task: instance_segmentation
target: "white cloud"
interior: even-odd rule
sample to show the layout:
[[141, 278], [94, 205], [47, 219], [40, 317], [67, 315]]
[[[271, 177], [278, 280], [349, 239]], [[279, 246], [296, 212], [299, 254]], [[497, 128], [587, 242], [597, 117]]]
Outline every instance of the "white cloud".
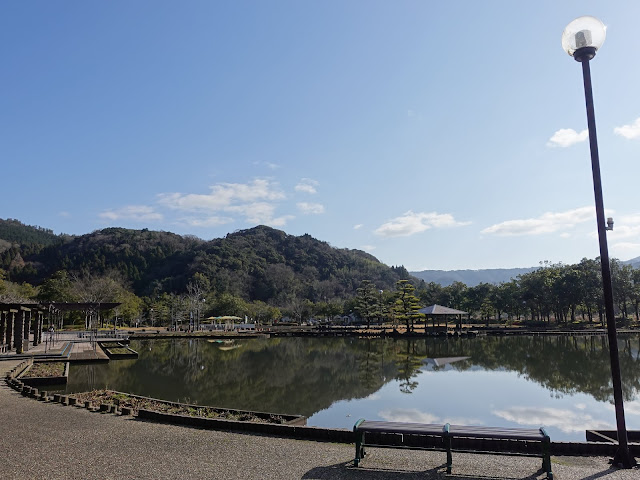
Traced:
[[316, 181], [308, 178], [303, 178], [295, 187], [295, 191], [307, 193], [316, 195], [317, 191], [316, 187], [320, 184]]
[[158, 221], [163, 220], [163, 214], [156, 212], [151, 206], [132, 205], [113, 210], [107, 210], [99, 214], [100, 218], [112, 221], [122, 220], [145, 221]]
[[354, 225], [353, 229], [356, 230], [357, 230], [363, 227], [363, 224], [357, 224], [355, 225]]
[[632, 124], [614, 128], [614, 133], [625, 138], [630, 139], [640, 138], [640, 116]]
[[67, 211], [60, 211], [58, 214], [59, 216], [64, 217], [69, 217], [72, 215]]
[[158, 195], [158, 203], [172, 209], [190, 211], [204, 210], [213, 212], [226, 209], [235, 204], [269, 200], [273, 201], [285, 199], [284, 193], [280, 191], [277, 185], [265, 179], [258, 179], [246, 184], [221, 183], [211, 186], [211, 194], [195, 194], [167, 193]]
[[566, 229], [571, 228], [580, 223], [594, 220], [595, 214], [595, 207], [582, 207], [575, 209], [557, 213], [551, 212], [545, 213], [538, 218], [511, 220], [492, 225], [482, 230], [481, 233], [502, 236], [533, 235], [537, 235], [556, 232], [562, 229]]
[[619, 252], [623, 252], [627, 255], [631, 255], [636, 256], [636, 254], [640, 254], [640, 243], [626, 242], [620, 242], [612, 244], [612, 250]]
[[513, 407], [503, 410], [496, 410], [492, 411], [493, 414], [508, 421], [514, 422], [520, 425], [532, 425], [537, 426], [542, 425], [548, 427], [555, 427], [566, 433], [575, 432], [583, 432], [588, 429], [606, 429], [614, 426], [610, 423], [605, 421], [594, 419], [591, 415], [574, 411], [549, 407]]
[[324, 213], [324, 205], [316, 203], [299, 202], [296, 207], [304, 214], [320, 214]]
[[376, 249], [376, 246], [370, 245], [364, 245], [360, 247], [360, 249], [366, 252], [370, 252]]
[[203, 218], [189, 217], [183, 218], [181, 221], [192, 227], [213, 227], [222, 225], [233, 222], [233, 218], [227, 217], [212, 216]]
[[285, 215], [280, 217], [274, 218], [276, 207], [274, 204], [263, 202], [256, 202], [247, 204], [227, 207], [225, 211], [234, 213], [238, 213], [244, 216], [247, 222], [272, 226], [284, 226], [288, 220], [295, 218], [290, 215]]
[[470, 224], [470, 222], [457, 222], [451, 214], [439, 214], [434, 212], [426, 213], [415, 213], [411, 210], [400, 216], [395, 218], [385, 223], [376, 229], [374, 233], [381, 236], [388, 237], [409, 236], [433, 228], [456, 227]]
[[194, 226], [213, 226], [231, 222], [235, 219], [228, 216], [216, 214], [235, 214], [243, 216], [246, 222], [274, 226], [283, 226], [294, 216], [288, 215], [275, 217], [278, 202], [286, 198], [285, 194], [280, 190], [278, 184], [267, 179], [256, 179], [247, 183], [220, 183], [210, 187], [211, 192], [207, 194], [166, 193], [158, 195], [158, 203], [162, 206], [174, 210], [189, 212], [203, 212], [211, 215], [201, 218], [189, 217], [183, 220]]
[[588, 137], [588, 130], [584, 130], [579, 133], [572, 129], [560, 129], [554, 133], [547, 143], [547, 147], [560, 147], [565, 148], [578, 143], [585, 141]]

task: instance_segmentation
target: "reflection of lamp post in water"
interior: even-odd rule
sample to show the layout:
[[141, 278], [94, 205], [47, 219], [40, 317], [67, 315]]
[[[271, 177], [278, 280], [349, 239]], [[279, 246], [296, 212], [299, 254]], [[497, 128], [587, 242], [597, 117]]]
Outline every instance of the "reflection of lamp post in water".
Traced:
[[611, 274], [607, 243], [606, 230], [613, 228], [613, 221], [605, 222], [594, 109], [590, 69], [590, 60], [595, 57], [597, 51], [602, 45], [605, 39], [605, 28], [601, 21], [594, 17], [584, 16], [573, 20], [564, 30], [562, 36], [562, 46], [564, 50], [582, 65], [590, 148], [598, 233], [605, 306], [609, 344], [613, 388], [619, 446], [612, 462], [621, 464], [626, 468], [631, 468], [636, 462], [629, 452], [622, 393], [622, 387], [615, 320]]

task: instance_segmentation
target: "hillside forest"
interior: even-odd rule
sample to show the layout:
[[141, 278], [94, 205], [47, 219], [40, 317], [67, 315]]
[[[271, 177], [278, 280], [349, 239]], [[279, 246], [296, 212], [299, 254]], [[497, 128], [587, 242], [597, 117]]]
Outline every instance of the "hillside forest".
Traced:
[[[122, 304], [111, 314], [126, 324], [138, 323], [156, 326], [196, 324], [207, 317], [231, 315], [266, 323], [287, 319], [295, 323], [347, 317], [368, 323], [386, 321], [404, 325], [409, 330], [424, 320], [417, 310], [424, 306], [438, 304], [467, 312], [467, 319], [488, 324], [495, 322], [531, 322], [541, 324], [602, 323], [604, 312], [599, 259], [584, 259], [572, 265], [541, 262], [539, 268], [499, 284], [482, 283], [470, 287], [459, 281], [446, 286], [412, 277], [403, 266], [387, 266], [364, 251], [336, 248], [309, 235], [293, 236], [266, 226], [237, 231], [211, 241], [159, 231], [108, 228], [80, 236], [56, 235], [50, 230], [26, 225], [14, 219], [0, 220], [0, 302], [12, 303], [40, 301], [118, 302]], [[638, 321], [640, 313], [640, 270], [614, 259], [611, 263], [617, 314], [621, 321]]]

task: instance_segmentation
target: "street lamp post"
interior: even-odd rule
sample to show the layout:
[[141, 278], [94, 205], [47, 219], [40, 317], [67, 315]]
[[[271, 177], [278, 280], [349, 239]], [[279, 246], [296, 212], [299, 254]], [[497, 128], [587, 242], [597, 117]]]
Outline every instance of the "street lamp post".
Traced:
[[[613, 464], [620, 464], [627, 469], [635, 465], [635, 459], [630, 455], [625, 420], [620, 367], [613, 301], [613, 294], [606, 233], [608, 229], [605, 219], [597, 141], [590, 69], [589, 63], [603, 43], [605, 38], [605, 28], [601, 21], [591, 16], [584, 16], [576, 19], [567, 25], [562, 35], [562, 45], [564, 50], [582, 65], [590, 148], [598, 233], [606, 317], [609, 346], [618, 440], [618, 449], [613, 459]], [[611, 229], [614, 222], [610, 221]]]

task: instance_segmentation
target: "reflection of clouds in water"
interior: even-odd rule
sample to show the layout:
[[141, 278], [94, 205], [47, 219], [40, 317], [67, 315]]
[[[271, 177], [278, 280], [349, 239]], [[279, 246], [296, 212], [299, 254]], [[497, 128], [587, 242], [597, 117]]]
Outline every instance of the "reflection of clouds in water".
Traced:
[[442, 424], [447, 423], [465, 425], [480, 425], [485, 423], [479, 420], [461, 417], [455, 417], [442, 419], [432, 414], [415, 409], [397, 408], [398, 409], [393, 409], [381, 411], [378, 414], [381, 418], [387, 421], [417, 423], [435, 423]]
[[[640, 415], [640, 398], [632, 401], [624, 401], [624, 408], [625, 414], [636, 415]], [[615, 405], [611, 404], [607, 404], [606, 408], [610, 411], [615, 412]]]
[[378, 414], [381, 418], [387, 421], [421, 423], [439, 423], [438, 417], [430, 413], [422, 412], [417, 409], [407, 409], [399, 408], [397, 409], [393, 409], [381, 411]]
[[485, 423], [484, 421], [477, 419], [468, 418], [460, 417], [448, 417], [444, 419], [443, 423], [449, 423], [453, 425], [484, 425]]
[[590, 429], [601, 429], [612, 428], [614, 424], [600, 420], [596, 420], [592, 416], [587, 414], [574, 412], [570, 410], [553, 408], [525, 407], [513, 407], [502, 410], [493, 410], [492, 413], [497, 416], [506, 420], [522, 425], [543, 425], [547, 427], [556, 427], [565, 433], [578, 432]]

